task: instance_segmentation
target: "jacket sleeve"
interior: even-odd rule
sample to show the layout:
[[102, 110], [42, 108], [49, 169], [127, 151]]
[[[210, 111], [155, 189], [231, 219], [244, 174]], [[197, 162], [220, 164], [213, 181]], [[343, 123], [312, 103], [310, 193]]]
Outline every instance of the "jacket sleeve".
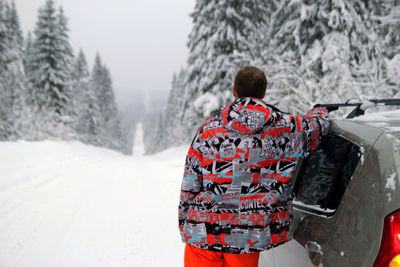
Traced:
[[321, 142], [322, 138], [328, 134], [329, 128], [329, 115], [328, 110], [322, 107], [317, 107], [312, 109], [309, 113], [303, 116], [302, 125], [302, 129], [304, 136], [304, 157], [308, 156], [312, 152], [317, 149]]
[[183, 238], [183, 227], [188, 215], [189, 206], [192, 201], [196, 196], [202, 189], [202, 154], [199, 150], [199, 144], [200, 146], [199, 137], [199, 131], [194, 138], [190, 147], [188, 153], [186, 157], [184, 173], [182, 181], [180, 196], [179, 209], [179, 229]]

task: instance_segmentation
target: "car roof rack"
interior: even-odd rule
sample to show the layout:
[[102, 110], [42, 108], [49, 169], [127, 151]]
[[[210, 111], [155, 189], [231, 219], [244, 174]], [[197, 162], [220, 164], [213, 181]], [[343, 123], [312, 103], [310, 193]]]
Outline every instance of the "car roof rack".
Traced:
[[370, 107], [381, 106], [400, 106], [400, 98], [393, 98], [391, 99], [376, 99], [362, 100], [349, 100], [344, 103], [324, 104], [318, 104], [313, 107], [316, 107], [321, 106], [327, 108], [329, 112], [337, 110], [341, 107], [350, 107], [354, 106], [355, 107], [346, 117], [346, 119], [350, 119], [361, 115], [364, 115], [366, 109]]

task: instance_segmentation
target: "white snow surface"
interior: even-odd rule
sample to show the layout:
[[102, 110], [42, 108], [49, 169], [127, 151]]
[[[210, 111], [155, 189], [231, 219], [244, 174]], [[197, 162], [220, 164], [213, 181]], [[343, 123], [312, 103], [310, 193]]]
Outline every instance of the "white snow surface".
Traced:
[[15, 142], [0, 143], [0, 267], [93, 266], [183, 266], [183, 246], [181, 242], [177, 225], [177, 211], [184, 160], [187, 151], [186, 147], [176, 148], [154, 156], [126, 156], [109, 150], [84, 145], [80, 143], [46, 142]]
[[[364, 121], [370, 121], [387, 122], [398, 121], [400, 117], [400, 108], [399, 110], [389, 111], [384, 111], [367, 114], [357, 117], [353, 118], [353, 120]], [[369, 101], [365, 103], [370, 103]]]
[[389, 111], [385, 111], [373, 113], [367, 113], [364, 115], [357, 117], [353, 118], [352, 120], [358, 121], [362, 121], [370, 125], [375, 127], [382, 128], [389, 132], [395, 132], [400, 131], [400, 108], [399, 110]]
[[[388, 178], [386, 179], [386, 183], [385, 188], [394, 191], [396, 188], [396, 182], [395, 178], [396, 176], [396, 172], [390, 174]], [[389, 192], [387, 193], [388, 201], [391, 202], [392, 198], [391, 194], [393, 193], [391, 192]]]
[[[303, 207], [306, 208], [310, 208], [310, 209], [326, 213], [332, 214], [336, 211], [332, 209], [324, 209], [322, 208], [318, 205], [312, 205], [306, 204], [300, 201], [296, 200], [294, 200], [293, 203], [294, 204], [298, 206], [299, 208]], [[304, 213], [307, 213], [312, 214], [316, 216], [323, 217], [327, 218], [328, 216], [320, 214], [320, 215], [315, 214], [307, 211], [305, 210], [300, 210]], [[293, 208], [296, 209], [296, 208], [297, 207]]]
[[364, 158], [365, 148], [362, 146], [360, 146], [361, 158], [361, 165], [364, 165]]
[[396, 188], [396, 182], [395, 178], [396, 176], [396, 172], [395, 172], [391, 174], [390, 174], [388, 178], [386, 179], [386, 183], [385, 188], [387, 189], [391, 189], [393, 192]]
[[145, 146], [143, 140], [144, 136], [143, 135], [143, 123], [137, 123], [136, 126], [137, 128], [135, 132], [134, 141], [134, 145], [132, 150], [134, 155], [140, 156], [144, 155], [145, 151]]

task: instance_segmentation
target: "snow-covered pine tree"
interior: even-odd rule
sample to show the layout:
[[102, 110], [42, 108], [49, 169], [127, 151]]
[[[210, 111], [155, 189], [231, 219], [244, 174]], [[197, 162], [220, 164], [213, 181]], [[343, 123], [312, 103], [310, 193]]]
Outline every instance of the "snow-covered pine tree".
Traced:
[[93, 133], [90, 132], [91, 126], [93, 125], [92, 110], [93, 103], [95, 100], [93, 96], [90, 91], [89, 81], [90, 77], [89, 71], [86, 59], [82, 49], [80, 49], [77, 57], [73, 63], [72, 70], [72, 87], [75, 94], [74, 101], [75, 111], [77, 115], [77, 119], [74, 125], [74, 128], [77, 134], [78, 139], [79, 139], [85, 143], [90, 143]]
[[372, 18], [377, 26], [378, 35], [382, 37], [383, 46], [382, 51], [387, 62], [387, 70], [385, 74], [386, 79], [384, 85], [384, 90], [389, 96], [400, 97], [400, 1], [394, 0], [388, 0], [386, 1], [379, 1], [380, 5], [375, 5], [375, 9]]
[[[184, 117], [185, 107], [184, 98], [182, 97], [185, 93], [185, 82], [187, 73], [186, 69], [182, 68], [177, 75], [174, 74], [169, 95], [165, 113], [165, 130], [167, 134], [163, 135], [165, 144], [163, 145], [165, 148], [173, 144], [178, 144], [181, 142], [185, 142], [189, 141], [188, 138], [192, 133], [188, 133], [181, 123]], [[160, 129], [161, 131], [164, 129]]]
[[400, 69], [400, 1], [394, 0], [375, 0], [370, 4], [373, 10], [371, 16], [372, 24], [377, 34], [377, 42], [379, 43], [380, 49], [378, 54], [383, 62], [381, 65], [382, 69], [382, 79], [378, 85], [380, 96], [385, 97], [400, 97], [400, 82], [395, 81], [400, 79], [400, 73], [395, 74], [396, 69]]
[[82, 49], [80, 49], [77, 57], [73, 63], [72, 71], [71, 74], [73, 79], [77, 81], [83, 81], [89, 77], [90, 75], [86, 58]]
[[99, 106], [101, 107], [104, 120], [104, 135], [107, 141], [106, 146], [114, 149], [121, 150], [122, 146], [123, 146], [122, 141], [123, 141], [121, 131], [120, 119], [118, 110], [115, 102], [115, 98], [113, 90], [112, 83], [111, 75], [109, 69], [105, 66], [103, 66], [102, 70], [103, 76], [102, 74], [103, 85], [101, 94], [102, 96], [101, 98], [104, 102]]
[[[186, 126], [191, 133], [195, 126], [229, 98], [234, 72], [244, 64], [252, 64], [260, 66], [265, 70], [268, 78], [266, 102], [276, 105], [284, 111], [303, 113], [319, 102], [341, 102], [351, 98], [391, 97], [400, 95], [398, 73], [400, 73], [399, 36], [400, 2], [395, 0], [377, 0], [355, 1], [334, 0], [322, 1], [299, 0], [231, 1], [197, 1], [192, 17], [194, 25], [189, 37], [188, 46], [190, 50], [183, 98], [184, 116], [180, 124]], [[168, 106], [166, 114], [175, 109]], [[180, 127], [172, 124], [171, 130]], [[175, 92], [173, 87], [170, 92], [171, 97]], [[252, 6], [253, 2], [259, 5]], [[251, 18], [248, 22], [248, 13]]]
[[384, 47], [383, 52], [387, 58], [391, 59], [400, 52], [400, 2], [397, 0], [376, 0], [371, 3], [373, 10], [371, 18], [373, 22], [373, 25], [376, 30], [377, 34], [382, 37]]
[[[184, 112], [185, 108], [183, 95], [185, 94], [185, 89], [184, 84], [186, 76], [186, 70], [182, 68], [178, 74], [174, 73], [172, 81], [166, 108], [165, 107], [165, 112], [157, 115], [156, 123], [153, 122], [153, 126], [145, 125], [144, 129], [146, 138], [144, 140], [146, 149], [146, 153], [150, 154], [156, 152], [160, 151], [174, 145], [180, 144], [184, 142], [189, 142], [191, 138], [188, 138], [192, 133], [187, 132], [187, 130], [182, 124], [182, 120], [184, 117]], [[148, 120], [154, 120], [151, 114], [146, 116]]]
[[264, 42], [262, 31], [266, 26], [265, 13], [269, 12], [267, 1], [250, 0], [246, 1], [229, 0], [209, 1], [196, 1], [195, 10], [191, 15], [193, 19], [193, 27], [189, 37], [188, 45], [189, 49], [188, 70], [186, 85], [186, 106], [190, 108], [186, 112], [186, 123], [197, 124], [217, 110], [223, 105], [231, 101], [232, 97], [231, 89], [234, 77], [239, 68], [249, 64], [257, 64], [260, 59], [260, 52], [257, 48]]
[[4, 0], [0, 0], [0, 140], [7, 140], [11, 134], [10, 128], [10, 124], [9, 115], [11, 108], [11, 93], [6, 85], [6, 78], [5, 74], [6, 70], [6, 64], [7, 60], [6, 55], [8, 49], [7, 44], [7, 34], [6, 11], [6, 3]]
[[12, 1], [10, 5], [7, 5], [6, 10], [6, 16], [8, 35], [11, 41], [16, 42], [14, 43], [18, 44], [19, 49], [22, 49], [23, 45], [23, 38], [22, 31], [20, 25], [19, 18], [16, 7], [14, 1]]
[[90, 82], [90, 92], [93, 96], [94, 101], [89, 108], [93, 121], [93, 125], [91, 125], [90, 130], [96, 137], [94, 144], [100, 145], [115, 149], [120, 149], [122, 139], [119, 118], [114, 96], [110, 72], [102, 63], [99, 53], [97, 52]]
[[[347, 59], [343, 58], [349, 48], [348, 43], [339, 33], [335, 33], [331, 36], [327, 36], [336, 30], [331, 29], [329, 20], [327, 17], [331, 10], [332, 1], [315, 2], [304, 0], [300, 1], [286, 0], [275, 1], [275, 8], [270, 19], [273, 23], [268, 26], [267, 37], [269, 44], [264, 51], [264, 58], [270, 82], [268, 89], [267, 98], [271, 104], [276, 105], [283, 110], [298, 113], [303, 113], [308, 109], [326, 93], [331, 94], [331, 88], [320, 88], [318, 84], [323, 75], [323, 64], [322, 60], [323, 54], [330, 65], [324, 66], [325, 71], [334, 74]], [[324, 84], [331, 85], [328, 81]], [[330, 80], [338, 82], [336, 79]], [[328, 45], [329, 49], [325, 50]]]
[[[267, 42], [266, 37], [267, 27], [270, 23], [269, 19], [273, 17], [271, 12], [275, 7], [275, 1], [260, 1], [256, 0], [244, 1], [231, 0], [209, 1], [196, 1], [194, 12], [192, 13], [193, 27], [188, 39], [189, 56], [186, 69], [182, 75], [184, 82], [180, 78], [176, 78], [171, 89], [165, 114], [180, 114], [177, 119], [171, 120], [169, 115], [164, 119], [168, 121], [166, 127], [170, 129], [167, 134], [173, 138], [167, 141], [166, 146], [184, 142], [192, 136], [194, 129], [206, 118], [233, 99], [231, 90], [236, 72], [242, 67], [249, 64], [263, 66], [262, 52]], [[180, 98], [175, 99], [178, 93]]]
[[[394, 93], [388, 86], [387, 79], [387, 63], [388, 59], [385, 50], [385, 40], [391, 39], [390, 32], [397, 31], [394, 24], [385, 25], [380, 21], [374, 18], [375, 16], [385, 14], [389, 15], [394, 7], [396, 9], [394, 1], [371, 0], [358, 2], [346, 1], [342, 1], [334, 2], [329, 22], [331, 27], [335, 30], [346, 36], [349, 43], [348, 62], [348, 68], [353, 79], [352, 86], [343, 91], [342, 96], [356, 97], [362, 99], [385, 97], [393, 97]], [[354, 96], [354, 88], [359, 89]], [[393, 49], [399, 51], [399, 47]]]
[[[299, 48], [301, 43], [300, 35], [306, 40], [314, 38], [299, 33], [302, 21], [307, 18], [307, 12], [312, 13], [311, 10], [315, 9], [315, 6], [308, 6], [302, 3], [306, 1], [275, 0], [270, 2], [270, 12], [266, 13], [268, 24], [265, 33], [265, 39], [267, 43], [262, 50], [263, 65], [267, 72], [268, 85], [266, 97], [266, 101], [271, 104], [277, 106], [284, 111], [288, 111], [300, 113], [309, 108], [312, 95], [314, 90], [313, 83], [307, 82], [298, 66], [301, 64], [301, 56]], [[314, 25], [317, 30], [321, 28], [319, 21], [312, 21], [307, 26], [312, 34], [318, 35], [311, 30]]]
[[65, 92], [69, 100], [66, 106], [66, 114], [64, 115], [66, 123], [71, 127], [76, 124], [77, 120], [77, 114], [76, 110], [78, 107], [74, 106], [75, 100], [78, 92], [72, 86], [72, 67], [74, 59], [73, 51], [71, 46], [69, 42], [69, 37], [68, 20], [65, 15], [64, 10], [62, 6], [60, 6], [58, 11], [57, 18], [58, 41], [59, 57], [58, 61], [63, 65], [63, 69], [62, 73], [64, 82]]
[[102, 83], [102, 64], [101, 59], [99, 53], [97, 53], [95, 58], [93, 67], [90, 78], [89, 89], [89, 96], [92, 100], [89, 102], [88, 111], [91, 115], [92, 120], [89, 128], [89, 132], [92, 137], [90, 143], [97, 145], [102, 145], [101, 136], [101, 128], [104, 124], [104, 119], [101, 110], [100, 106], [101, 104], [99, 91], [101, 90]]
[[[233, 99], [231, 91], [235, 74], [240, 67], [251, 64], [260, 65], [261, 61], [261, 49], [265, 41], [263, 35], [267, 23], [265, 14], [269, 12], [270, 3], [266, 1], [251, 0], [247, 1], [227, 0], [215, 1], [208, 0], [204, 1], [196, 1], [194, 12], [192, 13], [193, 27], [189, 37], [188, 46], [189, 50], [188, 67], [175, 78], [171, 89], [165, 116], [158, 116], [159, 126], [151, 131], [161, 132], [154, 135], [164, 139], [156, 141], [161, 143], [158, 149], [186, 141], [192, 134], [194, 128], [206, 118]], [[171, 138], [165, 138], [165, 127], [169, 127], [168, 134]], [[175, 120], [171, 118], [177, 116]]]
[[270, 71], [269, 75], [272, 82], [269, 87], [270, 93], [281, 94], [280, 101], [276, 103], [284, 110], [303, 112], [317, 102], [345, 101], [350, 98], [356, 98], [363, 99], [371, 97], [385, 97], [381, 86], [384, 81], [385, 60], [382, 56], [382, 45], [381, 40], [385, 39], [385, 35], [378, 36], [372, 15], [379, 1], [350, 1], [336, 0], [317, 2], [305, 0], [280, 0], [276, 7], [274, 23], [270, 25], [267, 37], [271, 42], [264, 55], [267, 67]]
[[[339, 23], [343, 24], [345, 29], [349, 32], [348, 37], [350, 45], [350, 51], [349, 55], [350, 65], [349, 63], [350, 70], [357, 83], [361, 89], [359, 98], [364, 99], [380, 97], [388, 97], [380, 87], [384, 79], [386, 65], [382, 48], [383, 48], [382, 38], [386, 38], [383, 36], [379, 36], [377, 23], [372, 18], [374, 12], [376, 8], [375, 5], [382, 1], [369, 0], [371, 1], [349, 2], [343, 1], [343, 7], [339, 9], [348, 20], [337, 19]], [[338, 16], [343, 15], [338, 13]]]
[[35, 35], [32, 50], [32, 57], [29, 63], [30, 72], [29, 77], [33, 87], [33, 100], [37, 110], [36, 121], [38, 128], [37, 138], [45, 138], [48, 136], [55, 136], [68, 138], [71, 133], [73, 110], [73, 102], [70, 84], [70, 65], [72, 52], [67, 50], [69, 46], [68, 42], [66, 22], [61, 11], [58, 15], [55, 9], [53, 0], [47, 0], [44, 6], [39, 9], [39, 14], [34, 33]]
[[4, 80], [5, 84], [6, 90], [10, 92], [10, 100], [11, 108], [9, 112], [8, 118], [10, 122], [11, 130], [11, 134], [10, 138], [14, 139], [21, 138], [28, 138], [30, 129], [30, 116], [31, 114], [30, 109], [26, 102], [28, 97], [27, 84], [24, 67], [23, 58], [23, 37], [16, 8], [13, 1], [6, 9], [7, 44], [6, 61], [7, 59], [6, 68], [3, 74], [7, 78]]
[[0, 68], [4, 70], [6, 62], [5, 56], [5, 52], [7, 48], [7, 41], [6, 43], [7, 35], [6, 15], [6, 8], [7, 2], [6, 4], [5, 0], [0, 0]]
[[[24, 70], [29, 84], [28, 86], [29, 94], [32, 95], [32, 90], [33, 86], [30, 81], [34, 80], [32, 76], [34, 72], [33, 55], [33, 40], [32, 33], [28, 32], [26, 37], [25, 39], [25, 43], [23, 53]], [[31, 99], [31, 106], [33, 106], [33, 99]]]
[[26, 80], [23, 65], [22, 47], [23, 43], [23, 39], [14, 2], [9, 6], [5, 1], [1, 0], [0, 3], [0, 139], [4, 140], [11, 139], [15, 139], [20, 136], [19, 129], [25, 130], [27, 125], [23, 125], [22, 120], [27, 116], [23, 116], [26, 106], [24, 101], [26, 96]]

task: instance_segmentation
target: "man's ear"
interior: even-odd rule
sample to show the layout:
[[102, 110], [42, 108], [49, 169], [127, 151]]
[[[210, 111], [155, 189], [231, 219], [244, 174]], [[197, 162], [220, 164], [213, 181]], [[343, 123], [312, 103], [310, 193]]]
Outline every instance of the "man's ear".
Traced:
[[237, 99], [238, 98], [237, 93], [234, 85], [232, 88], [232, 90], [233, 96]]

